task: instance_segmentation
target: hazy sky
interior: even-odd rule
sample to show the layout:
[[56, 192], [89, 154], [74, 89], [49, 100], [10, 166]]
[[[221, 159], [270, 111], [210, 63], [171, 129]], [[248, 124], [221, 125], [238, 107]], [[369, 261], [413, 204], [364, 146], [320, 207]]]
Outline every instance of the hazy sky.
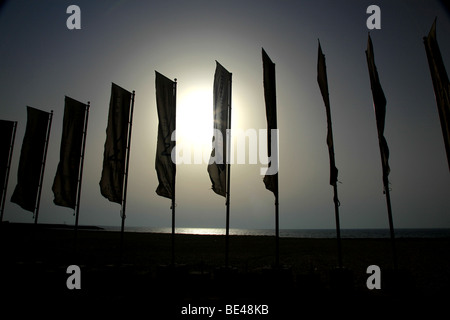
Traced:
[[[329, 161], [326, 140], [326, 114], [316, 77], [318, 38], [326, 57], [335, 147], [342, 228], [388, 228], [386, 204], [383, 192], [381, 164], [371, 90], [366, 60], [368, 5], [375, 4], [381, 8], [381, 30], [371, 30], [377, 68], [387, 100], [385, 136], [390, 149], [391, 193], [394, 222], [396, 228], [450, 227], [450, 177], [435, 99], [423, 41], [437, 16], [437, 35], [444, 62], [450, 71], [450, 16], [437, 1], [193, 1], [14, 1], [4, 3], [0, 12], [0, 119], [18, 121], [4, 220], [33, 223], [32, 214], [9, 201], [15, 186], [21, 146], [26, 124], [26, 105], [54, 113], [39, 218], [42, 223], [74, 223], [73, 210], [53, 205], [52, 185], [58, 163], [65, 95], [83, 102], [91, 101], [79, 224], [120, 226], [120, 206], [101, 197], [99, 186], [111, 87], [111, 81], [136, 93], [130, 163], [126, 226], [171, 227], [170, 201], [155, 194], [158, 183], [154, 167], [157, 133], [157, 117], [155, 93], [155, 69], [169, 78], [178, 78], [177, 115], [178, 146], [202, 151], [207, 159], [211, 150], [212, 124], [212, 88], [216, 59], [233, 75], [232, 99], [233, 109], [232, 130], [265, 129], [266, 125], [262, 78], [261, 47], [265, 49], [276, 66], [278, 117], [280, 133], [280, 228], [335, 228], [333, 191], [329, 183]], [[212, 192], [206, 164], [177, 165], [177, 227], [225, 227], [225, 199]], [[259, 164], [235, 164], [231, 170], [231, 228], [274, 228], [274, 196], [264, 187]], [[81, 8], [81, 30], [68, 30], [66, 8], [73, 3]]]

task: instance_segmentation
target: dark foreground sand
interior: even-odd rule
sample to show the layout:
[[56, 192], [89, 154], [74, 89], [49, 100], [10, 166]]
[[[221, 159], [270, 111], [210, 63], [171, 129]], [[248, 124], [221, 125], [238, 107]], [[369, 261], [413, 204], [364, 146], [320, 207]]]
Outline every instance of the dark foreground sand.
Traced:
[[[336, 315], [340, 318], [354, 315], [361, 319], [382, 317], [394, 312], [403, 317], [408, 313], [417, 315], [420, 309], [428, 314], [441, 308], [446, 310], [450, 300], [450, 239], [396, 239], [399, 271], [393, 272], [391, 245], [389, 239], [343, 239], [342, 245], [345, 270], [337, 269], [336, 239], [280, 239], [280, 268], [275, 268], [275, 241], [273, 237], [250, 236], [230, 236], [230, 268], [225, 269], [225, 236], [208, 236], [176, 235], [176, 266], [171, 266], [171, 237], [167, 234], [125, 233], [121, 256], [120, 233], [79, 229], [75, 248], [73, 231], [10, 225], [2, 225], [0, 232], [1, 268], [0, 279], [1, 309], [10, 308], [17, 312], [33, 310], [34, 314], [59, 315], [62, 307], [71, 315], [78, 312], [92, 314], [97, 312], [103, 315], [122, 312], [135, 319], [131, 314], [138, 311], [148, 319], [247, 319], [296, 319]], [[378, 265], [381, 269], [381, 290], [369, 290], [365, 284], [369, 275], [365, 272], [369, 265]], [[81, 290], [69, 290], [65, 284], [69, 276], [66, 272], [69, 265], [79, 265], [81, 272]], [[253, 305], [253, 314], [226, 315], [226, 304]], [[193, 313], [193, 307], [216, 307], [215, 315], [183, 315], [182, 311], [190, 306]], [[268, 314], [254, 314], [258, 311], [268, 310]], [[254, 305], [268, 305], [258, 309]]]

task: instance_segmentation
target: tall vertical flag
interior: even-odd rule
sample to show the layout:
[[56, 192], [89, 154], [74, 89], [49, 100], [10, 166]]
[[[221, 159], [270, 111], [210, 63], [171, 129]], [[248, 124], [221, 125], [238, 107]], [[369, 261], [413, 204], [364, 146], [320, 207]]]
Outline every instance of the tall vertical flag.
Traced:
[[2, 191], [0, 201], [0, 222], [3, 221], [3, 216], [6, 197], [10, 167], [14, 144], [15, 136], [17, 125], [17, 121], [12, 121], [0, 120], [0, 184]]
[[389, 149], [386, 140], [384, 136], [385, 120], [386, 108], [386, 99], [382, 88], [380, 82], [377, 70], [374, 59], [373, 47], [370, 35], [368, 37], [368, 44], [366, 54], [369, 72], [371, 87], [373, 98], [376, 120], [379, 142], [382, 163], [383, 177], [383, 181], [385, 189], [388, 188], [389, 181], [388, 180], [388, 176], [390, 172], [389, 161]]
[[112, 82], [108, 121], [106, 132], [106, 139], [104, 149], [103, 168], [100, 183], [101, 194], [111, 202], [122, 204], [124, 189], [124, 178], [126, 161], [128, 137], [128, 127], [130, 119], [130, 110], [132, 93], [113, 83]]
[[104, 147], [104, 153], [103, 166], [100, 184], [101, 194], [110, 201], [121, 204], [121, 223], [120, 256], [122, 258], [124, 228], [126, 213], [126, 203], [128, 176], [128, 171], [131, 143], [132, 123], [135, 95], [134, 90], [132, 93], [113, 83], [112, 84], [107, 128], [106, 131], [106, 139]]
[[[272, 130], [277, 130], [277, 117], [276, 94], [275, 65], [268, 56], [264, 49], [262, 49], [263, 73], [263, 77], [264, 95], [266, 107], [267, 131], [268, 155], [271, 160], [268, 167], [273, 166], [278, 167], [278, 144], [272, 145]], [[267, 189], [273, 192], [276, 198], [278, 197], [278, 171], [274, 174], [270, 174], [270, 169], [268, 169], [268, 174], [265, 175], [263, 180], [266, 188]]]
[[174, 199], [175, 193], [175, 187], [176, 165], [172, 160], [171, 156], [172, 152], [175, 147], [175, 141], [172, 141], [172, 136], [175, 132], [176, 126], [176, 83], [159, 73], [155, 71], [156, 77], [156, 94], [158, 118], [159, 122], [158, 127], [157, 148], [156, 153], [155, 168], [157, 173], [159, 184], [156, 190], [157, 195], [171, 199]]
[[155, 71], [156, 76], [155, 81], [158, 118], [158, 129], [157, 146], [155, 164], [155, 168], [157, 173], [159, 184], [156, 190], [157, 194], [172, 200], [172, 265], [175, 265], [175, 191], [176, 165], [171, 156], [175, 148], [176, 142], [172, 139], [176, 129], [176, 87], [177, 83], [171, 80], [159, 73]]
[[227, 195], [227, 174], [228, 168], [227, 163], [228, 157], [227, 146], [229, 142], [227, 136], [229, 132], [231, 119], [230, 115], [231, 113], [231, 78], [232, 74], [227, 71], [220, 63], [216, 61], [216, 68], [214, 78], [213, 96], [214, 104], [213, 108], [214, 118], [214, 127], [213, 148], [207, 170], [209, 174], [212, 184], [212, 190], [217, 194], [226, 197]]
[[66, 96], [65, 99], [65, 106], [60, 151], [60, 161], [58, 165], [52, 188], [54, 195], [54, 204], [75, 209], [77, 202], [77, 194], [79, 187], [79, 182], [81, 166], [83, 155], [82, 151], [84, 131], [87, 120], [88, 105], [85, 104]]
[[447, 73], [443, 61], [437, 41], [436, 34], [436, 18], [427, 37], [424, 37], [424, 42], [431, 75], [438, 109], [447, 157], [449, 168], [450, 170], [450, 85]]
[[325, 106], [327, 119], [327, 136], [326, 140], [328, 147], [330, 163], [330, 185], [335, 186], [337, 182], [338, 173], [338, 169], [336, 168], [335, 161], [334, 146], [332, 128], [331, 115], [328, 86], [326, 66], [325, 57], [322, 51], [321, 46], [319, 41], [318, 55], [317, 76], [318, 85], [320, 89]]
[[262, 47], [263, 77], [264, 96], [266, 108], [268, 156], [270, 160], [266, 174], [263, 179], [266, 189], [272, 191], [275, 197], [275, 245], [276, 249], [275, 256], [275, 265], [279, 267], [279, 200], [278, 177], [278, 136], [273, 139], [272, 137], [272, 133], [277, 132], [277, 117], [276, 94], [275, 64], [271, 60], [266, 52]]
[[339, 210], [340, 203], [338, 199], [337, 188], [338, 169], [336, 168], [335, 161], [334, 147], [332, 127], [330, 103], [329, 96], [326, 65], [325, 58], [319, 41], [318, 50], [317, 79], [317, 80], [325, 106], [327, 119], [327, 136], [326, 143], [327, 141], [330, 163], [330, 185], [332, 185], [334, 190], [335, 217], [336, 223], [338, 249], [338, 257], [339, 267], [342, 268], [342, 259], [341, 246], [340, 233]]
[[390, 229], [390, 234], [393, 254], [394, 268], [397, 269], [397, 259], [394, 229], [390, 196], [389, 181], [388, 176], [390, 172], [390, 169], [388, 161], [389, 157], [389, 151], [387, 142], [384, 136], [385, 119], [386, 109], [386, 99], [382, 89], [377, 70], [374, 59], [374, 53], [371, 38], [369, 33], [368, 40], [368, 44], [366, 54], [374, 105], [379, 143], [382, 164], [383, 178], [384, 191], [386, 198], [388, 213], [388, 217]]
[[11, 198], [11, 202], [18, 204], [25, 210], [33, 212], [35, 216], [35, 223], [37, 223], [40, 196], [44, 171], [49, 136], [50, 132], [53, 113], [50, 113], [27, 106], [27, 122], [20, 155], [16, 187]]
[[230, 204], [230, 154], [231, 120], [232, 74], [227, 71], [221, 64], [216, 61], [216, 68], [214, 77], [213, 92], [213, 101], [214, 127], [213, 148], [207, 169], [212, 183], [212, 189], [217, 194], [226, 197], [226, 226], [225, 249], [225, 266], [228, 267], [229, 257], [229, 238]]

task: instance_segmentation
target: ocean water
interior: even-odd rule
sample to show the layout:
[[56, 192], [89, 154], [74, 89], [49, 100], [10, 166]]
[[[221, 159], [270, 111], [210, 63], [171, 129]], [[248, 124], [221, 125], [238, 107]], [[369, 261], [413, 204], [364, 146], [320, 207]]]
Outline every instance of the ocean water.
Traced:
[[[395, 230], [395, 238], [450, 238], [450, 229], [439, 228], [433, 229], [404, 229], [400, 228]], [[280, 229], [280, 237], [289, 238], [336, 238], [336, 229]], [[389, 229], [341, 229], [341, 238], [390, 238], [390, 234]], [[207, 235], [225, 235], [226, 231], [225, 228], [176, 228], [176, 234]], [[229, 230], [229, 235], [260, 236], [275, 236], [275, 229], [238, 229], [234, 228]], [[158, 233], [172, 233], [171, 228], [128, 227], [125, 226], [125, 232]], [[107, 231], [120, 231], [120, 227], [102, 227]]]

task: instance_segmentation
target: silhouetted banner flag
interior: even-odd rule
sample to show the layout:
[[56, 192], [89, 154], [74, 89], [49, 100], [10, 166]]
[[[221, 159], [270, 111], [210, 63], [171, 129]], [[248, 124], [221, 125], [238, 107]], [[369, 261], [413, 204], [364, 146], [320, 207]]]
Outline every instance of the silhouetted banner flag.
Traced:
[[0, 120], [0, 185], [3, 191], [6, 180], [8, 164], [10, 157], [10, 153], [11, 141], [13, 137], [13, 134], [15, 122], [12, 121]]
[[366, 52], [366, 56], [368, 65], [371, 87], [373, 97], [376, 120], [382, 165], [383, 177], [384, 193], [386, 196], [389, 223], [394, 265], [394, 269], [397, 269], [397, 258], [395, 242], [395, 237], [392, 212], [390, 197], [389, 181], [388, 178], [390, 171], [388, 160], [389, 158], [389, 150], [384, 134], [386, 107], [386, 99], [383, 91], [380, 82], [376, 66], [374, 60], [374, 55], [372, 41], [369, 33], [368, 40], [368, 46]]
[[158, 178], [159, 184], [156, 190], [156, 193], [161, 196], [171, 199], [174, 197], [175, 185], [176, 165], [172, 160], [171, 155], [172, 151], [175, 146], [175, 141], [172, 141], [172, 135], [175, 131], [176, 127], [176, 102], [175, 89], [176, 83], [159, 73], [155, 71], [156, 75], [156, 94], [158, 118], [159, 122], [158, 127], [158, 133], [155, 166]]
[[65, 99], [65, 106], [63, 122], [63, 127], [60, 150], [60, 161], [58, 165], [52, 188], [54, 195], [54, 204], [75, 209], [77, 193], [80, 166], [83, 138], [83, 133], [85, 122], [86, 108], [86, 104], [80, 102], [66, 96]]
[[12, 121], [0, 120], [0, 187], [1, 191], [0, 198], [0, 222], [4, 221], [3, 220], [4, 209], [6, 200], [6, 196], [8, 184], [10, 169], [11, 160], [13, 151], [14, 144], [17, 125], [17, 121]]
[[383, 176], [383, 180], [385, 188], [387, 188], [389, 183], [388, 178], [389, 172], [390, 174], [390, 169], [388, 161], [389, 157], [389, 151], [388, 147], [387, 142], [384, 136], [385, 119], [386, 109], [386, 99], [380, 83], [378, 74], [374, 59], [373, 45], [369, 34], [368, 39], [368, 46], [366, 52], [366, 56], [368, 65], [371, 87], [373, 98], [378, 134], [380, 151], [381, 153]]
[[50, 113], [27, 106], [27, 121], [25, 133], [23, 140], [18, 169], [17, 184], [11, 198], [11, 202], [18, 204], [25, 210], [34, 212], [35, 211], [39, 185], [44, 157], [45, 148], [48, 131]]
[[339, 208], [340, 204], [337, 191], [337, 184], [338, 170], [335, 165], [335, 160], [334, 147], [330, 106], [328, 86], [326, 66], [325, 57], [322, 51], [319, 40], [318, 51], [317, 76], [317, 80], [325, 106], [327, 119], [327, 139], [326, 139], [328, 147], [330, 163], [330, 185], [333, 185], [334, 193], [333, 201], [335, 205], [335, 212], [336, 228], [338, 247], [338, 258], [339, 268], [342, 268], [342, 255], [340, 229]]
[[450, 170], [450, 85], [448, 77], [436, 38], [436, 20], [435, 20], [429, 33], [428, 37], [424, 37], [424, 43], [428, 60], [431, 75], [436, 99], [441, 125], [445, 146], [449, 168]]
[[229, 127], [229, 110], [231, 95], [230, 97], [231, 87], [231, 74], [221, 65], [216, 60], [216, 68], [214, 78], [213, 98], [214, 104], [213, 108], [214, 118], [214, 127], [213, 148], [207, 170], [211, 179], [213, 191], [219, 195], [226, 197], [227, 159], [227, 130]]
[[275, 65], [271, 60], [263, 48], [262, 47], [263, 78], [264, 95], [266, 108], [267, 130], [267, 150], [269, 159], [268, 168], [263, 179], [266, 189], [272, 191], [275, 197], [275, 249], [276, 253], [275, 266], [279, 267], [279, 201], [278, 178], [278, 137], [272, 138], [272, 130], [278, 133], [277, 126], [276, 86]]
[[333, 137], [332, 131], [331, 112], [330, 107], [328, 86], [326, 66], [325, 57], [322, 51], [321, 47], [319, 42], [318, 54], [317, 79], [320, 90], [322, 95], [326, 110], [327, 120], [327, 143], [329, 152], [330, 164], [330, 185], [336, 185], [337, 181], [338, 174], [338, 170], [335, 165], [335, 159]]
[[[266, 171], [269, 173], [270, 167], [274, 166], [278, 167], [278, 158], [277, 160], [278, 155], [277, 144], [272, 151], [272, 129], [277, 129], [276, 85], [275, 74], [275, 65], [264, 50], [262, 48], [263, 72], [263, 76], [264, 94], [266, 107], [267, 129], [268, 156], [271, 160], [269, 164], [269, 169]], [[277, 197], [278, 191], [278, 169], [275, 174], [266, 174], [263, 179], [266, 189], [272, 191]]]
[[108, 122], [106, 132], [106, 139], [104, 147], [104, 153], [103, 166], [100, 184], [101, 194], [109, 200], [122, 205], [126, 154], [127, 154], [127, 141], [131, 99], [132, 93], [113, 83], [112, 83]]

